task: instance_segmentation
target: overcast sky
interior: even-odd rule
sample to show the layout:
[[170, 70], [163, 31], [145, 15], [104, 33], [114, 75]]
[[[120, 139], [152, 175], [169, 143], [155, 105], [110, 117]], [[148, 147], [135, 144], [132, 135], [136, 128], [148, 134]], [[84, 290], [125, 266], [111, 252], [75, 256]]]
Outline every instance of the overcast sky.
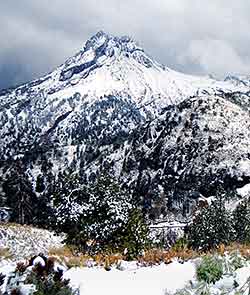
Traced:
[[236, 74], [250, 74], [250, 0], [244, 0], [137, 0], [0, 0], [0, 89], [21, 83], [38, 77], [64, 62], [66, 58], [76, 53], [83, 45], [87, 39], [100, 30], [116, 35], [130, 35], [139, 42], [148, 53], [158, 61], [174, 69], [184, 72], [202, 75], [211, 74], [221, 79], [229, 73]]

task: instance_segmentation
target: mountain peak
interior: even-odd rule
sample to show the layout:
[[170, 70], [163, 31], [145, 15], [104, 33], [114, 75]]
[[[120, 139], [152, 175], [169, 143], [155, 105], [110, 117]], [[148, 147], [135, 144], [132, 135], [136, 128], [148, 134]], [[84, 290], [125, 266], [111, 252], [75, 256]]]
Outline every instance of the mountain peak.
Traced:
[[91, 49], [89, 48], [95, 49], [99, 48], [101, 46], [108, 46], [120, 48], [123, 51], [131, 52], [138, 49], [142, 50], [142, 49], [139, 45], [133, 38], [126, 35], [118, 37], [119, 36], [114, 36], [105, 32], [101, 30], [102, 31], [99, 31], [90, 38], [85, 44], [84, 49], [85, 51]]
[[102, 66], [107, 63], [110, 63], [120, 56], [123, 56], [127, 58], [131, 58], [148, 68], [153, 66], [155, 62], [149, 57], [134, 39], [128, 36], [123, 36], [119, 37], [108, 34], [103, 31], [99, 31], [88, 40], [86, 42], [82, 50], [81, 50], [74, 56], [68, 59], [62, 67], [62, 71], [61, 73], [60, 80], [63, 81], [71, 78], [73, 75], [85, 72], [89, 74], [89, 70], [93, 71], [92, 70]]

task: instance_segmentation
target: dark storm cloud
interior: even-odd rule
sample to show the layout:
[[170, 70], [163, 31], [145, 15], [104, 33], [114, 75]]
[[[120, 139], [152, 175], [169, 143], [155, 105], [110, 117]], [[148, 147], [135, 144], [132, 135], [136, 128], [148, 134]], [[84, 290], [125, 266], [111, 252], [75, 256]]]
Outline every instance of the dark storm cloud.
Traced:
[[38, 77], [52, 69], [81, 48], [86, 39], [101, 29], [115, 35], [130, 35], [140, 42], [146, 51], [158, 61], [177, 70], [197, 74], [212, 74], [219, 77], [223, 77], [228, 73], [238, 73], [245, 74], [250, 72], [250, 53], [249, 49], [250, 39], [250, 20], [249, 16], [250, 4], [248, 0], [233, 1], [229, 0], [212, 0], [208, 1], [194, 0], [58, 0], [44, 0], [40, 1], [32, 0], [2, 0], [0, 4], [0, 35], [1, 39], [0, 54], [0, 88], [15, 84]]

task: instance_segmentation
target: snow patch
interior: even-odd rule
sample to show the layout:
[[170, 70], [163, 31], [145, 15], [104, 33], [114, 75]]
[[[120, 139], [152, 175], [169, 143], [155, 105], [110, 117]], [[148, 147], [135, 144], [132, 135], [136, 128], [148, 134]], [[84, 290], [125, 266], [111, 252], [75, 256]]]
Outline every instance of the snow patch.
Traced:
[[236, 189], [237, 193], [242, 197], [244, 198], [245, 197], [250, 195], [250, 184], [246, 184], [246, 185], [240, 188]]

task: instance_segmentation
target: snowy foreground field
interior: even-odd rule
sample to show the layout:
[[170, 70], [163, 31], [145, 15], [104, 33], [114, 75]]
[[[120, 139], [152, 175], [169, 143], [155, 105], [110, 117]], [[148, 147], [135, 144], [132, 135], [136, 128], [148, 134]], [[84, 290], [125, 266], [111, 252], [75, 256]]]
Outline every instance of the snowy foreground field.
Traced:
[[[175, 294], [176, 291], [196, 283], [196, 265], [197, 261], [192, 261], [181, 263], [175, 261], [167, 265], [165, 264], [149, 267], [139, 267], [136, 262], [128, 262], [122, 261], [119, 269], [115, 267], [108, 271], [103, 268], [99, 267], [71, 268], [65, 272], [64, 277], [71, 280], [71, 286], [75, 289], [80, 290], [75, 294], [84, 295], [142, 295], [162, 295]], [[247, 288], [245, 292], [237, 293], [232, 288], [236, 281], [239, 286], [238, 291], [245, 284], [250, 274], [250, 263], [240, 268], [233, 274], [224, 275], [221, 279], [214, 284], [210, 284], [209, 288], [211, 293], [207, 294], [216, 295], [227, 294], [229, 295], [238, 294], [242, 295], [249, 294]], [[2, 266], [0, 265], [0, 271], [6, 275], [15, 269], [15, 264], [7, 264], [2, 262]], [[192, 293], [176, 293], [182, 295], [204, 294], [202, 293], [190, 292]], [[23, 290], [23, 295], [31, 294]]]
[[141, 294], [146, 295], [164, 295], [166, 290], [173, 292], [178, 289], [183, 288], [188, 282], [188, 281], [193, 279], [195, 275], [195, 268], [193, 263], [189, 262], [182, 264], [175, 262], [168, 265], [163, 264], [158, 266], [150, 267], [137, 267], [135, 262], [128, 263], [124, 262], [124, 270], [112, 269], [109, 272], [103, 269], [93, 268], [84, 268], [80, 269], [74, 268], [65, 273], [65, 277], [71, 279], [71, 283], [75, 286], [80, 286], [80, 294], [91, 295], [95, 295], [99, 294], [106, 295], [134, 295], [132, 294], [139, 295]]
[[[65, 275], [65, 277], [70, 278], [73, 285], [80, 287], [80, 294], [83, 295], [119, 295], [158, 295], [173, 294], [178, 290], [183, 288], [196, 280], [195, 275], [195, 264], [191, 262], [187, 262], [183, 264], [176, 261], [168, 265], [162, 264], [158, 266], [137, 268], [135, 267], [135, 263], [128, 263], [126, 269], [122, 271], [114, 269], [108, 272], [103, 269], [98, 269], [94, 268], [90, 269], [70, 269]], [[250, 275], [250, 265], [237, 270], [233, 276], [225, 276], [210, 288], [213, 294], [221, 294], [222, 289], [226, 294], [235, 294], [229, 291], [236, 280], [240, 287], [244, 285]]]
[[[70, 279], [72, 287], [75, 289], [79, 288], [80, 292], [80, 295], [123, 295], [127, 294], [160, 295], [165, 294], [165, 290], [173, 292], [178, 289], [183, 288], [189, 281], [194, 279], [195, 275], [195, 268], [193, 263], [187, 262], [183, 264], [176, 262], [174, 262], [168, 265], [162, 264], [158, 266], [148, 267], [139, 267], [136, 262], [127, 262], [123, 261], [119, 269], [113, 267], [110, 271], [106, 271], [104, 268], [98, 267], [72, 268], [65, 272], [64, 277]], [[0, 272], [6, 275], [15, 270], [15, 264], [2, 263], [2, 267], [0, 263]]]

